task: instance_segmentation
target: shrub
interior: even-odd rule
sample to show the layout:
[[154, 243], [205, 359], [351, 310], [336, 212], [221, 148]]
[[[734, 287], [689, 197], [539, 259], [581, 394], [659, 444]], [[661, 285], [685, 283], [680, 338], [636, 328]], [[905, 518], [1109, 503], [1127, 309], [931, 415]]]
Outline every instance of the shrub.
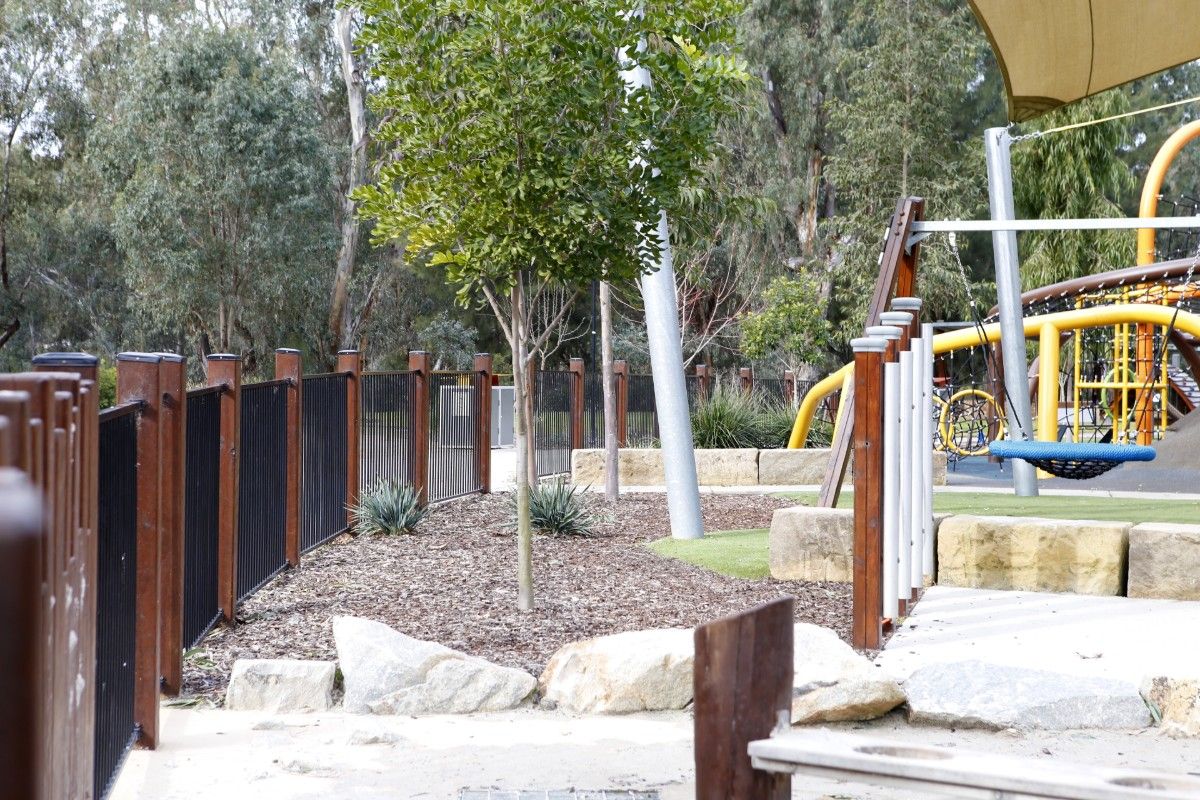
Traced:
[[117, 371], [114, 365], [102, 362], [98, 370], [98, 379], [99, 389], [98, 400], [100, 409], [109, 408], [117, 404]]
[[[533, 530], [542, 533], [567, 536], [589, 536], [594, 534], [596, 520], [586, 509], [581, 487], [575, 487], [564, 481], [553, 481], [530, 487], [530, 519]], [[516, 529], [516, 496], [514, 492], [511, 499], [512, 527]]]
[[759, 410], [755, 400], [740, 390], [721, 387], [700, 402], [691, 416], [694, 445], [698, 448], [750, 448], [759, 447], [758, 420]]
[[382, 481], [369, 490], [361, 494], [358, 503], [351, 507], [355, 530], [359, 533], [370, 535], [412, 533], [425, 516], [426, 510], [419, 505], [417, 492], [410, 486], [391, 481]]

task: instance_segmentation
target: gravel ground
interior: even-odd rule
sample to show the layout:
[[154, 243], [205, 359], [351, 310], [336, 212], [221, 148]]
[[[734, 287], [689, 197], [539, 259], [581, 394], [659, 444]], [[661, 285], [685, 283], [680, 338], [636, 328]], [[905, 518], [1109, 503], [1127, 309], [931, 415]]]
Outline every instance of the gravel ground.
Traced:
[[[301, 569], [286, 572], [240, 606], [238, 627], [214, 630], [185, 661], [184, 691], [219, 701], [235, 658], [336, 659], [330, 619], [343, 614], [379, 620], [407, 634], [538, 674], [555, 650], [565, 643], [604, 634], [654, 627], [689, 627], [788, 593], [796, 597], [796, 619], [829, 627], [848, 640], [851, 599], [849, 584], [734, 579], [657, 555], [641, 544], [670, 534], [664, 494], [625, 495], [614, 508], [606, 506], [600, 496], [589, 495], [586, 501], [600, 520], [595, 537], [534, 537], [535, 611], [523, 614], [516, 609], [515, 536], [506, 531], [510, 497], [497, 494], [464, 498], [433, 508], [416, 535], [379, 537], [342, 537], [304, 557]], [[791, 503], [764, 495], [703, 495], [702, 502], [706, 531], [768, 527], [773, 510]]]

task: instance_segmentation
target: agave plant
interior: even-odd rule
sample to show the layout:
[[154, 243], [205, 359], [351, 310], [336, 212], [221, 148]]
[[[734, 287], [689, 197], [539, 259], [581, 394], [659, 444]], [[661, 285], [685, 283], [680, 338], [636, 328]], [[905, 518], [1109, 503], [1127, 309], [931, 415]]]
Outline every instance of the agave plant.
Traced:
[[368, 535], [412, 533], [425, 516], [427, 510], [420, 506], [417, 493], [411, 486], [385, 480], [360, 495], [358, 502], [350, 508], [356, 531]]
[[[570, 536], [589, 536], [595, 533], [596, 520], [587, 510], [581, 493], [583, 487], [576, 487], [564, 481], [553, 481], [530, 487], [530, 517], [533, 530], [546, 534]], [[516, 494], [511, 499], [512, 528], [516, 528]]]

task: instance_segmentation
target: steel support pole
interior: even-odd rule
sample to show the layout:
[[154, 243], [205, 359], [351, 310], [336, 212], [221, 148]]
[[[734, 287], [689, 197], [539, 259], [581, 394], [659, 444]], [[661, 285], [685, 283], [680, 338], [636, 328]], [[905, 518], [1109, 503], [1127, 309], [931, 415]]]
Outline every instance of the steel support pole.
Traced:
[[[683, 362], [673, 261], [666, 211], [660, 210], [657, 231], [660, 246], [657, 258], [648, 256], [646, 266], [650, 271], [638, 281], [643, 299], [652, 371], [672, 538], [679, 539], [698, 539], [703, 537], [703, 525]], [[651, 87], [649, 72], [623, 51], [620, 55], [621, 74], [630, 92]]]
[[[1032, 428], [1024, 334], [1022, 321], [1021, 288], [1016, 235], [1014, 231], [995, 231], [992, 235], [1001, 339], [1002, 358], [1006, 396], [1004, 403], [1010, 435], [1031, 434]], [[993, 220], [1015, 220], [1012, 187], [1010, 152], [1011, 139], [1006, 129], [997, 127], [985, 130], [985, 149], [988, 177], [990, 215]], [[1013, 459], [1011, 463], [1015, 493], [1019, 496], [1037, 496], [1036, 472], [1032, 465], [1022, 459]]]

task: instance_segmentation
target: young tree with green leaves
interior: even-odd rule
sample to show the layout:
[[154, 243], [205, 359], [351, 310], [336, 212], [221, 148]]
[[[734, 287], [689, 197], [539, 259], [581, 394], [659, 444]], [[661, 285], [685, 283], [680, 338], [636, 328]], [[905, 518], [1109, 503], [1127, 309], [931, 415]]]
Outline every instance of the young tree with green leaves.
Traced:
[[749, 358], [758, 360], [775, 356], [794, 372], [801, 372], [804, 366], [818, 364], [822, 359], [828, 346], [829, 328], [820, 297], [820, 288], [812, 277], [802, 275], [794, 277], [781, 276], [773, 279], [762, 295], [763, 307], [747, 316], [742, 323], [742, 352]]
[[[514, 370], [519, 607], [531, 611], [533, 599], [527, 436], [530, 429], [528, 367], [554, 321], [535, 334], [531, 315], [541, 294], [563, 285], [573, 294], [595, 279], [624, 284], [636, 279], [662, 246], [655, 233], [661, 209], [676, 209], [681, 192], [712, 154], [715, 129], [746, 73], [732, 53], [735, 18], [741, 9], [737, 0], [648, 1], [637, 15], [630, 3], [614, 0], [562, 3], [551, 0], [354, 0], [366, 20], [359, 39], [378, 91], [369, 100], [380, 119], [374, 140], [389, 151], [372, 182], [358, 193], [363, 213], [374, 220], [373, 242], [403, 241], [409, 255], [427, 258], [457, 290], [463, 305], [487, 302], [510, 345]], [[632, 52], [652, 76], [653, 88], [628, 92], [619, 71], [618, 52]]]

